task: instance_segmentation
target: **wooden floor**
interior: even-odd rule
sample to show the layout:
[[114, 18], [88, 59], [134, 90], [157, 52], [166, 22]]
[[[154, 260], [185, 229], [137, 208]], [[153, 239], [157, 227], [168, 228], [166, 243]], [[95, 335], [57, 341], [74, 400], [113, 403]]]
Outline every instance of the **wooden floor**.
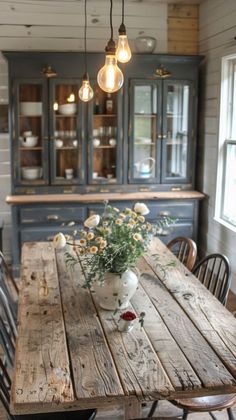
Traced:
[[[160, 401], [156, 410], [155, 415], [157, 418], [163, 416], [169, 417], [174, 416], [180, 416], [181, 417], [182, 411], [177, 408], [173, 405], [167, 401]], [[122, 406], [115, 406], [112, 411], [99, 411], [96, 417], [96, 420], [123, 420], [122, 411]], [[230, 292], [227, 303], [227, 308], [236, 315], [236, 296]], [[193, 413], [188, 416], [188, 420], [207, 420], [211, 419], [208, 413]], [[214, 413], [217, 419], [218, 420], [228, 420], [228, 416], [225, 410], [220, 412], [219, 411]], [[7, 420], [7, 418], [2, 407], [0, 405], [0, 420]], [[150, 404], [143, 408], [143, 418], [145, 418], [150, 408]], [[233, 409], [233, 412], [236, 420], [236, 405]], [[49, 414], [48, 420], [50, 420], [50, 416]]]

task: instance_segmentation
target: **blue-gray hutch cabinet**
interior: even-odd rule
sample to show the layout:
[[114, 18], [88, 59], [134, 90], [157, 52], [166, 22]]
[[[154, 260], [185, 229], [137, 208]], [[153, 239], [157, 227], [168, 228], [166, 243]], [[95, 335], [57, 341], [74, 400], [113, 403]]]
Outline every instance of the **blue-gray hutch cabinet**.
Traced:
[[[131, 206], [137, 201], [145, 201], [151, 210], [147, 218], [152, 222], [165, 215], [177, 218], [174, 225], [159, 232], [165, 243], [175, 236], [183, 235], [197, 239], [198, 207], [202, 194], [194, 190], [196, 160], [198, 71], [200, 60], [198, 56], [151, 55], [138, 54], [133, 55], [131, 63], [122, 66], [125, 78], [124, 86], [119, 92], [109, 95], [101, 91], [96, 82], [96, 75], [104, 60], [104, 53], [88, 53], [88, 67], [94, 91], [94, 100], [87, 104], [78, 100], [78, 91], [81, 85], [84, 66], [82, 53], [47, 53], [5, 52], [9, 64], [10, 120], [10, 133], [12, 149], [12, 190], [6, 201], [12, 206], [13, 231], [13, 265], [16, 273], [19, 267], [21, 245], [26, 241], [51, 240], [57, 231], [68, 232], [81, 226], [85, 218], [94, 212], [102, 212], [104, 198], [120, 208]], [[74, 221], [77, 226], [69, 227], [68, 221]]]

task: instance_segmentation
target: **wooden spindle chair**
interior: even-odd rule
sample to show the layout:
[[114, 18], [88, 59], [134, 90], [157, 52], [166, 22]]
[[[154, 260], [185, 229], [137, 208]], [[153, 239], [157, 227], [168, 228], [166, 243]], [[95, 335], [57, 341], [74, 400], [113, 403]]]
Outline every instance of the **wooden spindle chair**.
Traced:
[[[193, 273], [199, 280], [213, 295], [217, 297], [220, 302], [225, 305], [226, 303], [228, 293], [230, 286], [230, 266], [227, 257], [218, 253], [211, 254], [202, 259], [194, 268]], [[182, 420], [186, 420], [188, 416], [189, 412], [209, 412], [209, 415], [215, 420], [217, 420], [212, 411], [219, 411], [225, 409], [227, 410], [228, 418], [230, 420], [235, 420], [231, 407], [236, 404], [236, 394], [227, 394], [225, 395], [210, 396], [204, 397], [187, 399], [171, 400], [172, 403], [183, 410]], [[155, 400], [147, 417], [151, 417], [154, 413], [158, 403], [159, 402]]]
[[192, 239], [185, 237], [176, 237], [167, 244], [168, 249], [170, 249], [173, 254], [191, 271], [193, 268], [195, 264], [197, 256], [197, 248], [196, 244]]
[[0, 400], [7, 413], [9, 419], [14, 420], [88, 420], [93, 420], [96, 416], [96, 409], [81, 410], [49, 413], [37, 414], [17, 415], [15, 416], [10, 413], [10, 400], [11, 378], [11, 373], [14, 363], [15, 343], [17, 335], [16, 327], [10, 305], [4, 292], [0, 287], [0, 365]]
[[230, 266], [227, 257], [222, 254], [216, 253], [207, 256], [200, 261], [193, 269], [193, 273], [199, 280], [222, 304], [226, 304], [227, 297], [230, 285]]
[[15, 320], [16, 322], [17, 316], [17, 306], [19, 290], [14, 278], [12, 275], [4, 257], [3, 253], [0, 250], [0, 286], [3, 290], [7, 298], [9, 304], [11, 308]]

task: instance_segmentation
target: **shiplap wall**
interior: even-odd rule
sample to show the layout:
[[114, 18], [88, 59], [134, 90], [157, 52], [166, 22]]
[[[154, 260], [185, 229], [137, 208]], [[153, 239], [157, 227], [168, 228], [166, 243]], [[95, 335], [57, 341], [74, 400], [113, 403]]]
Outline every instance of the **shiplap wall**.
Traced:
[[[10, 210], [9, 206], [5, 202], [5, 197], [9, 194], [11, 189], [10, 184], [10, 152], [9, 135], [0, 133], [0, 218], [4, 221], [3, 238], [3, 250], [8, 260], [11, 256], [11, 219]], [[4, 58], [0, 52], [0, 104], [8, 104], [8, 68], [7, 63]]]
[[199, 52], [205, 56], [204, 63], [202, 67], [201, 86], [201, 97], [199, 123], [199, 139], [197, 173], [198, 188], [207, 195], [204, 201], [203, 200], [200, 221], [200, 245], [203, 253], [220, 252], [228, 256], [232, 265], [233, 277], [232, 288], [236, 293], [236, 234], [214, 220], [217, 168], [220, 95], [221, 69], [221, 58], [226, 55], [236, 52], [236, 42], [233, 37], [236, 36], [236, 0], [206, 0], [200, 5], [199, 28]]
[[[0, 1], [0, 50], [24, 50], [79, 51], [83, 50], [84, 46], [84, 2], [80, 1], [76, 2], [71, 0], [63, 1], [56, 0], [34, 1], [25, 0], [13, 1]], [[136, 2], [129, 0], [125, 2], [125, 22], [131, 47], [134, 51], [134, 39], [140, 35], [148, 35], [157, 38], [156, 52], [167, 52], [167, 3], [148, 0], [144, 2]], [[103, 51], [110, 36], [109, 21], [109, 8], [110, 2], [107, 0], [89, 0], [87, 7], [88, 22], [87, 37], [87, 47], [89, 51]], [[121, 22], [121, 1], [116, 0], [113, 5], [113, 13], [114, 39], [118, 38], [118, 28]]]
[[176, 54], [198, 54], [198, 36], [199, 14], [199, 5], [181, 4], [168, 4], [168, 52]]

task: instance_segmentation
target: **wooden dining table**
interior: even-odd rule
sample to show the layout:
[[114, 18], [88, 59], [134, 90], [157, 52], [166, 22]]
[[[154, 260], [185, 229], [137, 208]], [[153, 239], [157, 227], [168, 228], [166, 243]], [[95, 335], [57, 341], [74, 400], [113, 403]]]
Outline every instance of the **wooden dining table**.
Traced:
[[40, 242], [24, 243], [22, 251], [21, 288], [19, 297], [18, 328], [19, 333], [16, 348], [14, 375], [11, 394], [11, 411], [16, 414], [20, 414], [90, 408], [104, 408], [123, 403], [125, 420], [140, 417], [141, 403], [145, 401], [236, 393], [236, 320], [232, 315], [176, 258], [159, 239], [154, 238], [147, 253], [137, 264], [141, 274], [137, 291], [131, 301], [129, 308], [139, 316], [140, 312], [145, 312], [143, 328], [136, 318], [133, 330], [127, 333], [118, 331], [119, 312], [108, 311], [100, 308], [95, 293], [82, 287], [84, 281], [83, 274], [78, 264], [72, 270], [66, 265], [64, 249], [56, 252], [51, 242]]

